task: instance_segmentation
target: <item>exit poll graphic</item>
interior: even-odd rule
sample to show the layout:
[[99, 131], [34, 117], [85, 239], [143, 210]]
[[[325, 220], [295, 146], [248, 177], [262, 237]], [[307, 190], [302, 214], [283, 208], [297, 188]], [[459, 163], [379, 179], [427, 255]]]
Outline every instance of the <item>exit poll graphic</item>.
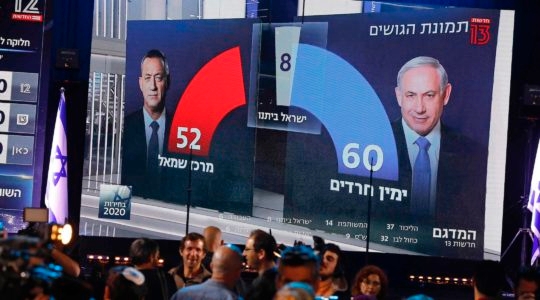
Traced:
[[[490, 184], [488, 159], [501, 160], [489, 156], [488, 146], [505, 144], [490, 134], [493, 124], [492, 113], [505, 103], [498, 101], [493, 91], [496, 80], [498, 30], [503, 14], [499, 11], [467, 9], [449, 9], [388, 14], [307, 17], [301, 22], [267, 24], [254, 20], [154, 21], [132, 21], [128, 23], [125, 115], [141, 114], [139, 125], [129, 122], [129, 133], [139, 131], [138, 139], [133, 135], [123, 141], [123, 157], [132, 157], [138, 151], [144, 159], [150, 131], [145, 136], [143, 92], [139, 83], [142, 56], [155, 48], [165, 55], [169, 72], [160, 113], [164, 120], [163, 148], [158, 158], [160, 184], [150, 198], [173, 205], [187, 205], [235, 215], [238, 220], [262, 220], [269, 226], [291, 226], [297, 234], [311, 236], [316, 231], [338, 236], [351, 245], [365, 245], [368, 235], [375, 250], [396, 253], [412, 253], [467, 258], [482, 258], [485, 251], [484, 238], [485, 221], [493, 204], [486, 199], [486, 186]], [[440, 121], [436, 121], [436, 166], [433, 170], [433, 211], [426, 215], [415, 212], [411, 203], [411, 164], [403, 126], [406, 111], [398, 99], [398, 71], [408, 60], [425, 55], [440, 62], [452, 87], [449, 101], [440, 107]], [[123, 161], [122, 185], [130, 187], [132, 199], [148, 198], [148, 178], [130, 179], [145, 173], [146, 162], [142, 160]], [[437, 89], [428, 94], [443, 93]]]

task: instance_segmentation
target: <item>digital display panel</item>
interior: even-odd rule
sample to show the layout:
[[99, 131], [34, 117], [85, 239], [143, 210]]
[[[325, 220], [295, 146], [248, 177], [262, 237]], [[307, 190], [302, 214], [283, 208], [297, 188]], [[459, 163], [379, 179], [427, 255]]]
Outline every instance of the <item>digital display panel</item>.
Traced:
[[[100, 196], [82, 195], [80, 235], [94, 235], [96, 226], [109, 228], [118, 237], [146, 236], [175, 239], [184, 234], [188, 204], [190, 209], [190, 229], [195, 231], [211, 224], [221, 227], [230, 242], [244, 243], [250, 231], [257, 228], [270, 229], [278, 241], [289, 245], [299, 240], [311, 243], [312, 236], [317, 235], [347, 250], [366, 250], [368, 236], [370, 251], [441, 256], [472, 259], [498, 258], [500, 252], [506, 135], [508, 112], [513, 12], [475, 9], [446, 9], [408, 12], [310, 17], [299, 23], [261, 23], [256, 20], [129, 21], [126, 60], [126, 98], [123, 122], [121, 184], [101, 185]], [[415, 140], [420, 135], [428, 140], [428, 148], [420, 148]], [[168, 74], [160, 62], [166, 56]], [[398, 73], [405, 64], [398, 87]]]
[[16, 232], [25, 226], [23, 219], [23, 208], [28, 207], [39, 207], [41, 194], [41, 177], [43, 162], [44, 145], [43, 137], [37, 133], [44, 130], [45, 120], [39, 114], [47, 112], [39, 108], [47, 101], [40, 101], [40, 87], [44, 82], [41, 75], [42, 69], [42, 50], [44, 39], [45, 1], [13, 0], [15, 1], [3, 1], [0, 7], [0, 161], [0, 217], [9, 232]]

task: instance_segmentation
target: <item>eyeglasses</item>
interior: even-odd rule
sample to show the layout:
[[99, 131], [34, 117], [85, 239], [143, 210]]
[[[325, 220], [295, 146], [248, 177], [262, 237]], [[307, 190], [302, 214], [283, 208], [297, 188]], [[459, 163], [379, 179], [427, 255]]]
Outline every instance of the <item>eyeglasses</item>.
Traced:
[[370, 285], [376, 287], [380, 286], [381, 284], [380, 282], [376, 281], [371, 281], [367, 279], [363, 279], [365, 280], [362, 280], [362, 283], [366, 285]]

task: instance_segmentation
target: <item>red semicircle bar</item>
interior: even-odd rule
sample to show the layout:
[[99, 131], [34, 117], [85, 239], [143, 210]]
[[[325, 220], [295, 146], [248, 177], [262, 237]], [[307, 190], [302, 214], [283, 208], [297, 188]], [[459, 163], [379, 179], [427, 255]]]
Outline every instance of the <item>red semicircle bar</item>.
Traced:
[[198, 156], [208, 156], [210, 149], [212, 138], [216, 129], [225, 116], [236, 108], [246, 104], [243, 77], [239, 45], [223, 52], [212, 59], [201, 68], [189, 83], [176, 108], [170, 131], [167, 150], [172, 153], [189, 154], [190, 148], [194, 148], [192, 154]]

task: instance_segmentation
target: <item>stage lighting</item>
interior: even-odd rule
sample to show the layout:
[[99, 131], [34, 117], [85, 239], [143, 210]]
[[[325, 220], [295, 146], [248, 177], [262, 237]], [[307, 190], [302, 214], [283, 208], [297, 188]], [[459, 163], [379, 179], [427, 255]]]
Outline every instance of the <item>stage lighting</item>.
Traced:
[[444, 277], [439, 275], [432, 276], [434, 275], [420, 275], [410, 274], [408, 277], [410, 282], [424, 284], [449, 285], [472, 285], [472, 281], [468, 278], [450, 277]]
[[117, 265], [131, 265], [131, 261], [129, 257], [121, 256], [115, 256], [114, 259], [114, 264]]
[[30, 222], [28, 226], [23, 229], [18, 231], [18, 235], [39, 238], [43, 243], [48, 244], [60, 244], [67, 245], [71, 240], [73, 236], [73, 230], [71, 225], [67, 223], [63, 225], [52, 223], [47, 224], [42, 222]]
[[66, 245], [70, 242], [72, 238], [73, 232], [72, 228], [70, 224], [67, 223], [63, 225], [53, 224], [49, 224], [48, 236], [48, 240], [49, 240], [54, 243], [55, 242], [60, 242], [64, 245]]
[[88, 262], [97, 262], [101, 264], [108, 264], [110, 259], [109, 256], [103, 255], [88, 254], [87, 257]]

